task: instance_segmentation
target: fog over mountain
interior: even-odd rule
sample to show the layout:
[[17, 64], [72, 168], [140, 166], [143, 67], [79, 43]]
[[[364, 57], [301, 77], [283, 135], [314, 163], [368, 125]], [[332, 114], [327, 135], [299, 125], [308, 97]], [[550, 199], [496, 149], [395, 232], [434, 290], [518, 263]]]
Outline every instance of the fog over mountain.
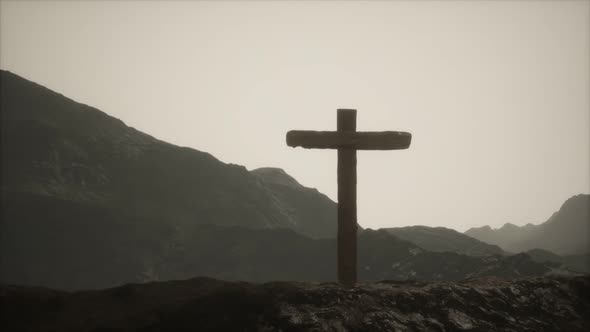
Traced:
[[508, 223], [496, 230], [488, 226], [468, 229], [465, 234], [485, 242], [497, 245], [508, 251], [519, 252], [535, 249], [544, 249], [559, 254], [565, 255], [590, 253], [590, 195], [581, 194], [570, 198], [546, 221], [538, 225], [528, 224], [524, 226], [518, 226]]

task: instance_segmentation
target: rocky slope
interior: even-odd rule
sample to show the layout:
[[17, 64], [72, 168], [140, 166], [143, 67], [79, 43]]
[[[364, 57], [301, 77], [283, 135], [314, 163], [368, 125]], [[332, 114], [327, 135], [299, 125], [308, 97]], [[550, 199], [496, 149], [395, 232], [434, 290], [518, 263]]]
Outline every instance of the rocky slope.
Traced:
[[[313, 189], [305, 188], [294, 181], [287, 191], [271, 180], [272, 176], [263, 172], [248, 172], [245, 167], [221, 162], [207, 153], [166, 143], [127, 126], [123, 122], [89, 106], [81, 104], [9, 72], [0, 71], [2, 131], [2, 191], [4, 195], [23, 194], [46, 197], [76, 204], [90, 204], [97, 208], [142, 218], [160, 219], [170, 225], [179, 226], [190, 223], [226, 225], [239, 225], [260, 228], [290, 228], [312, 237], [329, 237], [335, 234], [336, 204]], [[300, 203], [306, 200], [315, 201], [315, 206]]]
[[252, 169], [251, 173], [257, 177], [270, 194], [275, 209], [280, 211], [290, 229], [292, 229], [300, 233], [314, 238], [329, 237], [334, 237], [336, 233], [337, 217], [336, 203], [316, 189], [308, 188], [301, 185], [292, 177], [279, 168], [269, 168]]
[[590, 254], [590, 195], [579, 194], [570, 198], [545, 222], [538, 225], [528, 224], [521, 227], [508, 223], [498, 229], [493, 229], [488, 226], [466, 230], [465, 234], [482, 241], [497, 245], [510, 252], [520, 252], [535, 249], [544, 249], [560, 255]]
[[442, 227], [412, 226], [407, 227], [387, 228], [385, 230], [402, 239], [413, 243], [428, 251], [443, 252], [454, 252], [467, 255], [474, 256], [501, 255], [506, 253], [500, 247], [486, 243], [461, 233], [454, 230]]
[[303, 187], [295, 181], [285, 185], [290, 177], [280, 170], [250, 172], [241, 166], [223, 163], [207, 153], [166, 143], [127, 126], [123, 122], [89, 106], [81, 104], [9, 72], [0, 71], [1, 151], [1, 176], [2, 216], [0, 250], [0, 281], [57, 287], [104, 287], [137, 280], [143, 274], [150, 275], [157, 261], [168, 252], [180, 233], [197, 225], [237, 225], [260, 229], [291, 229], [310, 237], [334, 237], [336, 226], [336, 204], [316, 190]]
[[263, 284], [253, 284], [241, 282], [227, 282], [204, 278], [181, 281], [129, 285], [100, 291], [87, 291], [68, 293], [46, 289], [6, 286], [0, 287], [0, 300], [2, 304], [2, 326], [9, 330], [30, 331], [108, 331], [113, 330], [146, 331], [384, 331], [555, 331], [581, 332], [590, 330], [590, 276], [579, 277], [531, 278], [509, 281], [492, 278], [480, 278], [457, 282], [399, 282], [385, 281], [348, 288], [332, 283], [319, 284], [315, 283], [275, 282]]

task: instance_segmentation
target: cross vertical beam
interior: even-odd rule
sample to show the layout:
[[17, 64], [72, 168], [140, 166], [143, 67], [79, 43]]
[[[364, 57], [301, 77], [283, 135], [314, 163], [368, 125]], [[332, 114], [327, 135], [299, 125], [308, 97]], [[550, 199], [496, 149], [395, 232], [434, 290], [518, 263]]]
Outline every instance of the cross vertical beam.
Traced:
[[356, 109], [337, 109], [337, 131], [310, 131], [294, 130], [287, 132], [286, 139], [287, 145], [293, 147], [302, 147], [308, 149], [338, 149], [337, 179], [338, 185], [338, 208], [337, 212], [338, 220], [337, 245], [337, 269], [339, 282], [347, 286], [355, 286], [357, 279], [357, 208], [356, 202], [357, 168], [356, 150], [391, 150], [406, 149], [410, 146], [412, 134], [405, 132], [394, 131], [374, 132], [356, 132]]
[[[338, 148], [337, 174], [338, 192], [338, 215], [337, 252], [337, 263], [338, 279], [341, 284], [349, 286], [354, 286], [357, 280], [357, 204], [356, 206], [357, 166], [356, 149], [352, 148]], [[337, 114], [337, 132], [356, 132], [356, 110], [352, 109], [338, 109]]]

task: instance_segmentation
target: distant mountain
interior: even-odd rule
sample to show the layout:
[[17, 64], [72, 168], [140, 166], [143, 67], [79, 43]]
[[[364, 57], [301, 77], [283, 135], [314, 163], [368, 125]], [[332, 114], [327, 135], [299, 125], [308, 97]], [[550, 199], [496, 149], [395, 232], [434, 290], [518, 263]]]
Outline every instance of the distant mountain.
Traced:
[[500, 246], [504, 249], [509, 250], [508, 248], [513, 248], [512, 244], [521, 242], [523, 238], [527, 238], [533, 231], [536, 227], [532, 224], [528, 224], [523, 226], [517, 226], [510, 223], [506, 223], [501, 228], [493, 229], [488, 225], [477, 228], [469, 228], [464, 234], [489, 244], [495, 244]]
[[554, 262], [558, 263], [562, 261], [562, 256], [556, 254], [546, 250], [540, 249], [533, 249], [525, 252], [528, 255], [534, 260], [540, 262]]
[[541, 249], [534, 249], [524, 252], [531, 257], [534, 261], [542, 263], [551, 262], [561, 264], [563, 268], [568, 269], [572, 271], [583, 273], [590, 273], [590, 254], [566, 255], [561, 256], [553, 253], [549, 251]]
[[590, 195], [579, 194], [570, 198], [544, 223], [537, 225], [528, 224], [521, 227], [508, 223], [498, 229], [493, 229], [488, 226], [466, 230], [465, 234], [485, 242], [497, 245], [508, 251], [515, 252], [521, 252], [533, 249], [544, 249], [562, 255], [585, 254], [590, 253]]
[[424, 249], [429, 251], [440, 252], [454, 252], [472, 256], [500, 255], [505, 253], [500, 247], [486, 243], [451, 229], [440, 227], [414, 226], [407, 226], [409, 227], [386, 228], [384, 229], [402, 239], [411, 242]]
[[[197, 275], [204, 275], [227, 280], [262, 281], [283, 280], [326, 281], [336, 280], [336, 239], [310, 239], [286, 230], [257, 230], [237, 227], [223, 228], [212, 226], [196, 227], [192, 232], [183, 235], [191, 240], [179, 246], [180, 250], [164, 260], [164, 264], [159, 269], [165, 279], [184, 279]], [[531, 275], [543, 275], [552, 271], [551, 265], [535, 263], [527, 255], [504, 257], [499, 255], [482, 258], [450, 253], [438, 253], [426, 251], [411, 243], [400, 239], [382, 230], [372, 230], [368, 229], [358, 235], [358, 258], [359, 280], [366, 281], [419, 279], [417, 280], [458, 280], [470, 277], [491, 275], [496, 276], [513, 277]]]

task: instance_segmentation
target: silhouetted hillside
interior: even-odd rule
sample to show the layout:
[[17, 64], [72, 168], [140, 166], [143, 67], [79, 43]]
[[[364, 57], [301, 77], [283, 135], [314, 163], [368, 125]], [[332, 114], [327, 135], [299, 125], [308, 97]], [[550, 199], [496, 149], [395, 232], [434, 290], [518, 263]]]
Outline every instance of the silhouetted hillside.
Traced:
[[500, 247], [483, 242], [454, 230], [442, 227], [411, 226], [406, 227], [388, 228], [384, 229], [400, 238], [413, 243], [426, 250], [438, 252], [454, 252], [474, 256], [499, 255], [505, 253]]
[[521, 227], [508, 223], [499, 229], [493, 229], [488, 226], [466, 230], [465, 234], [485, 242], [498, 245], [507, 251], [520, 252], [532, 249], [544, 249], [561, 255], [582, 254], [590, 254], [590, 195], [579, 194], [566, 200], [559, 211], [555, 212], [546, 222], [538, 225], [527, 224]]
[[278, 210], [285, 219], [290, 228], [300, 233], [316, 238], [332, 236], [336, 235], [337, 215], [336, 204], [325, 195], [321, 193], [316, 189], [307, 188], [299, 184], [296, 180], [279, 168], [259, 168], [250, 172], [260, 179], [266, 191], [270, 193], [272, 204], [274, 209]]
[[114, 282], [131, 281], [138, 270], [150, 269], [155, 254], [167, 247], [171, 237], [196, 224], [237, 225], [258, 228], [289, 228], [313, 237], [334, 236], [336, 224], [336, 204], [315, 190], [293, 183], [286, 189], [263, 172], [249, 172], [242, 166], [222, 163], [207, 153], [168, 144], [136, 130], [94, 108], [78, 103], [9, 72], [0, 71], [2, 133], [2, 197], [3, 213], [2, 236], [2, 280], [30, 280], [44, 278], [47, 283], [55, 270], [63, 278], [61, 267], [71, 269], [70, 281], [61, 280], [64, 285], [74, 286], [79, 275], [88, 275], [107, 267], [114, 279], [102, 278], [100, 285], [110, 285]]
[[[6, 193], [24, 193], [89, 204], [141, 218], [163, 219], [171, 225], [179, 226], [188, 223], [227, 225], [239, 225], [262, 228], [291, 228], [310, 236], [324, 237], [335, 235], [336, 204], [313, 189], [305, 188], [295, 183], [290, 190], [298, 192], [293, 202], [288, 201], [293, 195], [286, 194], [274, 185], [270, 187], [262, 174], [251, 174], [242, 166], [222, 163], [209, 154], [192, 149], [168, 144], [127, 126], [123, 122], [89, 106], [77, 103], [45, 88], [8, 72], [1, 71], [2, 117], [2, 190]], [[298, 203], [306, 199], [315, 201], [314, 207]]]

